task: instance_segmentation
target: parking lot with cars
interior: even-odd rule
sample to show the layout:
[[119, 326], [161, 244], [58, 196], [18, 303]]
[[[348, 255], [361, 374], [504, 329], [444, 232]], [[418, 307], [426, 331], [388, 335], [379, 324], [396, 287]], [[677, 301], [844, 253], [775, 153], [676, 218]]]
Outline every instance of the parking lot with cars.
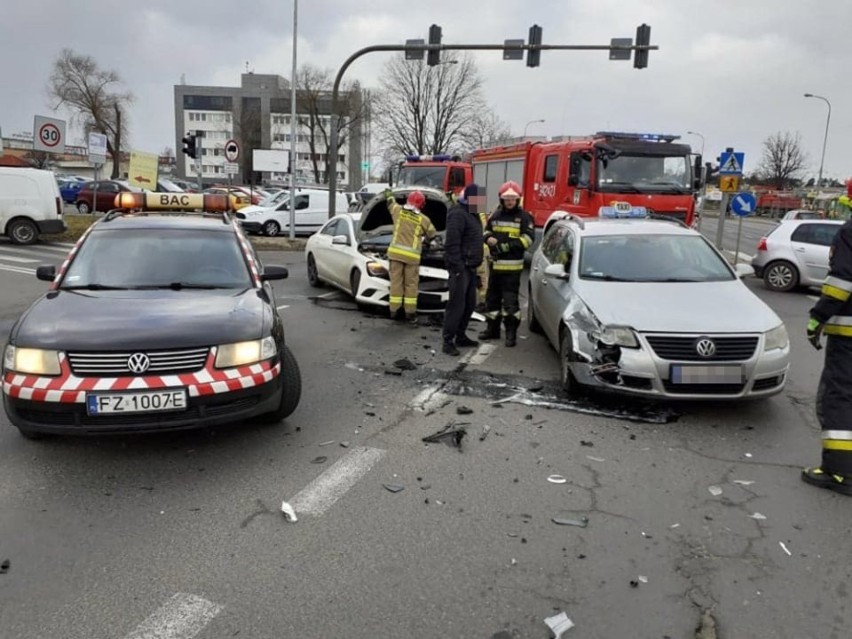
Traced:
[[[845, 546], [835, 543], [849, 528], [839, 496], [807, 487], [798, 478], [800, 468], [819, 459], [819, 433], [813, 401], [822, 357], [807, 345], [803, 332], [814, 291], [772, 292], [756, 277], [741, 283], [788, 326], [791, 367], [782, 392], [756, 401], [645, 401], [607, 394], [563, 392], [559, 355], [549, 339], [521, 327], [518, 348], [484, 343], [456, 360], [441, 355], [439, 327], [399, 325], [333, 286], [312, 286], [304, 252], [259, 252], [260, 262], [287, 267], [289, 278], [269, 282], [292, 351], [301, 368], [303, 389], [298, 408], [283, 422], [270, 425], [251, 418], [202, 430], [141, 436], [22, 438], [4, 414], [0, 418], [0, 537], [11, 564], [0, 578], [3, 632], [15, 637], [132, 637], [158, 619], [189, 619], [197, 636], [401, 636], [428, 627], [430, 636], [540, 636], [542, 620], [562, 609], [596, 637], [633, 636], [690, 636], [702, 611], [713, 610], [729, 636], [844, 636], [849, 623]], [[61, 266], [69, 246], [45, 243], [22, 247], [0, 242], [0, 282], [5, 298], [0, 323], [5, 338], [13, 323], [50, 284], [35, 278], [40, 264]], [[139, 328], [112, 321], [107, 334], [129, 340]], [[282, 500], [293, 506], [299, 521], [289, 522], [280, 511]], [[521, 290], [525, 318], [529, 280], [525, 273]], [[805, 589], [788, 587], [803, 575], [811, 576]], [[613, 597], [619, 600], [622, 614], [611, 615]], [[100, 314], [93, 310], [88, 323], [97, 328]]]

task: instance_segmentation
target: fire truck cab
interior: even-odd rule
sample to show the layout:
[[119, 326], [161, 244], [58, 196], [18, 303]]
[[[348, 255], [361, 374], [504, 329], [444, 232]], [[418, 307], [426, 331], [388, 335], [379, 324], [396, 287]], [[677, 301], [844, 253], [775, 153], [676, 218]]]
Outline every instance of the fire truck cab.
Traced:
[[407, 155], [400, 168], [398, 179], [398, 186], [424, 186], [438, 189], [446, 193], [461, 193], [472, 180], [472, 168], [470, 164], [462, 161], [458, 156], [445, 155]]
[[598, 216], [601, 207], [611, 206], [615, 202], [626, 202], [634, 206], [645, 207], [651, 214], [671, 216], [691, 226], [694, 220], [695, 198], [701, 186], [701, 156], [692, 154], [689, 145], [674, 143], [680, 137], [673, 135], [605, 132], [599, 132], [591, 136], [548, 142], [526, 142], [514, 145], [475, 151], [472, 156], [473, 180], [486, 188], [488, 210], [498, 207], [498, 188], [504, 181], [513, 180], [521, 184], [524, 191], [523, 206], [533, 215], [538, 235], [549, 216], [556, 210], [563, 210], [579, 216]]

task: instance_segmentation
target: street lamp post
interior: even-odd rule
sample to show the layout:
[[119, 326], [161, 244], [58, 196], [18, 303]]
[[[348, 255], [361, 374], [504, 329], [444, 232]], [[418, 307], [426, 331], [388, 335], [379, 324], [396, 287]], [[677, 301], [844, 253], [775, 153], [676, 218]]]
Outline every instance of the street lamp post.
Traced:
[[824, 160], [825, 156], [831, 111], [831, 102], [825, 97], [809, 93], [804, 94], [804, 98], [814, 98], [822, 100], [828, 105], [828, 112], [826, 120], [824, 139], [822, 151], [821, 160], [817, 185], [817, 189], [821, 188], [823, 174]]
[[297, 137], [297, 128], [296, 124], [297, 114], [296, 104], [297, 64], [297, 14], [298, 0], [294, 0], [293, 11], [293, 43], [290, 99], [291, 103], [290, 150], [290, 178], [289, 217], [289, 239], [293, 240], [295, 236], [295, 180], [297, 149], [296, 141]]
[[537, 123], [543, 123], [546, 121], [543, 119], [538, 119], [534, 120], [528, 121], [524, 128], [523, 137], [523, 139], [526, 139], [527, 128], [532, 124]]
[[701, 133], [693, 131], [687, 131], [687, 134], [692, 135], [694, 135], [700, 137], [702, 141], [701, 150], [701, 154], [703, 158], [704, 153], [705, 143], [705, 139], [703, 135]]
[[[701, 193], [701, 200], [698, 209], [698, 229], [700, 233], [704, 210], [704, 206], [706, 198], [706, 170], [704, 166], [702, 166], [701, 177], [702, 182]], [[687, 134], [697, 136], [701, 138], [701, 150], [702, 162], [704, 157], [705, 141], [703, 134], [693, 131], [687, 131]]]

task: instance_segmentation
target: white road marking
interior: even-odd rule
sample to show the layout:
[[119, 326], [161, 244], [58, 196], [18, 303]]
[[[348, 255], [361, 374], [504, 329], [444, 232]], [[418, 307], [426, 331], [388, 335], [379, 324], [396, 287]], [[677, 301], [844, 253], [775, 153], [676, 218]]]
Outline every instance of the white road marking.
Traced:
[[387, 450], [365, 447], [360, 447], [353, 450], [340, 459], [298, 493], [290, 502], [299, 516], [305, 514], [320, 516], [326, 511], [349, 490], [386, 454]]
[[222, 607], [206, 599], [188, 593], [177, 593], [165, 604], [145, 620], [132, 632], [124, 639], [191, 639], [200, 633], [207, 625], [213, 619], [222, 611]]
[[482, 343], [476, 350], [467, 352], [459, 361], [472, 365], [480, 365], [496, 350], [497, 346], [496, 344]]
[[8, 255], [4, 255], [3, 253], [0, 253], [0, 260], [21, 263], [37, 263], [41, 260], [34, 259], [17, 257]]
[[448, 396], [446, 394], [439, 392], [439, 386], [433, 385], [425, 388], [410, 402], [409, 406], [416, 411], [423, 412], [439, 408], [446, 400]]
[[819, 301], [820, 298], [817, 296], [811, 295], [806, 296], [811, 300], [815, 302]]
[[12, 266], [4, 265], [0, 265], [0, 270], [17, 273], [29, 275], [35, 275], [35, 269], [30, 269]]
[[334, 290], [336, 291], [330, 291], [330, 292], [315, 296], [317, 298], [322, 299], [326, 299], [334, 296], [338, 296], [342, 294], [340, 293], [342, 292]]
[[286, 309], [290, 307], [290, 305], [281, 305], [277, 306], [278, 311], [279, 310], [283, 310]]

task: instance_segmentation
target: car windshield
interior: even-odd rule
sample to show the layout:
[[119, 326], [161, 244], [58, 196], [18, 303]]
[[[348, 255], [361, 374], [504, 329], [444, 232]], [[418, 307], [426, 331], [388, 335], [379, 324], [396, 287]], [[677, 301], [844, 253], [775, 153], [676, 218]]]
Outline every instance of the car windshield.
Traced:
[[690, 167], [686, 156], [654, 156], [620, 155], [614, 159], [598, 160], [598, 187], [603, 192], [655, 192], [690, 193]]
[[217, 288], [240, 289], [251, 287], [252, 283], [249, 271], [235, 235], [221, 232], [184, 230], [135, 229], [131, 230], [100, 230], [93, 232], [83, 244], [62, 281], [61, 289], [146, 288]]
[[704, 282], [733, 280], [734, 276], [726, 264], [702, 237], [689, 235], [637, 234], [633, 235], [613, 235], [588, 237], [583, 240], [580, 253], [579, 274], [582, 279], [612, 281], [641, 282]]
[[446, 167], [415, 167], [405, 166], [400, 171], [398, 181], [398, 186], [426, 186], [443, 189], [444, 181], [447, 169]]

